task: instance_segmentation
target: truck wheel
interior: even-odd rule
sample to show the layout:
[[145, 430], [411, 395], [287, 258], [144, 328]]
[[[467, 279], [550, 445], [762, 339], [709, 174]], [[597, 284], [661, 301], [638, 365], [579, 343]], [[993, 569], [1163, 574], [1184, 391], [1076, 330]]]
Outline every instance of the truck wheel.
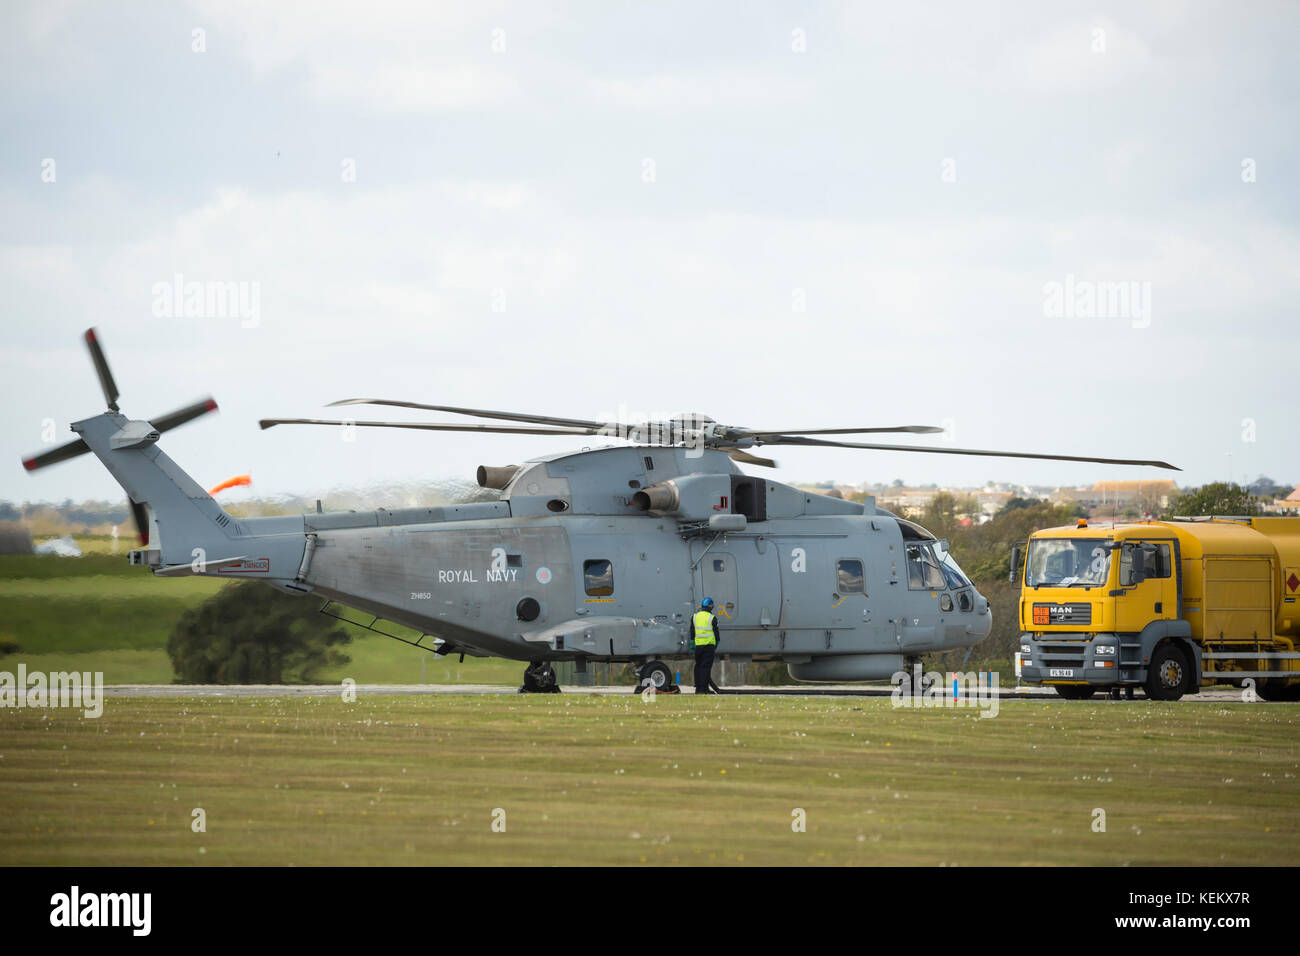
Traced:
[[1095, 695], [1096, 688], [1088, 686], [1072, 685], [1055, 685], [1055, 689], [1058, 695], [1063, 698], [1069, 700], [1083, 700], [1090, 699]]
[[1144, 686], [1149, 699], [1163, 701], [1175, 701], [1181, 698], [1191, 685], [1191, 675], [1186, 656], [1176, 647], [1167, 643], [1160, 645], [1156, 648], [1149, 665], [1148, 676]]

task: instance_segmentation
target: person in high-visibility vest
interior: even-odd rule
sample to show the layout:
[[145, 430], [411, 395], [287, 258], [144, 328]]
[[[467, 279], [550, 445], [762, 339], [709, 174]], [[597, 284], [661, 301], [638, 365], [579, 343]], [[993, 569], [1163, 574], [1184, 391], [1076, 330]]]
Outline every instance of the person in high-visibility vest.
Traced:
[[718, 622], [713, 610], [714, 604], [712, 598], [706, 597], [702, 600], [700, 610], [693, 615], [691, 623], [691, 636], [693, 641], [695, 658], [694, 679], [696, 694], [717, 693], [712, 684], [710, 676], [718, 644]]

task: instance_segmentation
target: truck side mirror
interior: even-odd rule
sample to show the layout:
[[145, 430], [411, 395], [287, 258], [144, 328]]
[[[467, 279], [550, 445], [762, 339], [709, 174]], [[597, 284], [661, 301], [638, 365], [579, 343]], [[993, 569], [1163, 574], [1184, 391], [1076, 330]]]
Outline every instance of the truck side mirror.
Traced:
[[1022, 565], [1022, 548], [1018, 545], [1014, 545], [1011, 550], [1010, 568], [1009, 579], [1010, 583], [1016, 583], [1019, 578]]

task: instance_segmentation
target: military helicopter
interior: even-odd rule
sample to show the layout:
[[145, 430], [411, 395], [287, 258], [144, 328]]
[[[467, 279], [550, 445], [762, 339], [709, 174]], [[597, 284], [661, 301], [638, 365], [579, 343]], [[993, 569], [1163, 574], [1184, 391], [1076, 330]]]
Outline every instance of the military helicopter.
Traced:
[[508, 658], [526, 663], [521, 692], [557, 692], [554, 662], [572, 661], [581, 673], [590, 661], [633, 662], [644, 685], [669, 689], [673, 674], [667, 662], [691, 656], [689, 617], [706, 595], [714, 599], [720, 627], [718, 655], [732, 661], [783, 661], [795, 680], [817, 682], [870, 681], [909, 671], [920, 654], [972, 646], [991, 631], [991, 609], [941, 541], [917, 523], [876, 507], [743, 473], [737, 464], [774, 467], [776, 462], [751, 451], [766, 446], [805, 446], [1057, 460], [1174, 468], [1160, 461], [844, 441], [823, 436], [875, 433], [925, 434], [943, 431], [933, 426], [766, 429], [723, 425], [703, 415], [681, 415], [668, 421], [630, 424], [372, 398], [342, 400], [336, 406], [375, 405], [468, 416], [498, 424], [268, 418], [260, 426], [315, 425], [593, 438], [630, 442], [542, 456], [517, 465], [478, 467], [477, 484], [501, 493], [498, 500], [415, 508], [248, 518], [231, 516], [157, 445], [161, 434], [218, 407], [210, 397], [150, 421], [128, 419], [117, 407], [118, 391], [94, 328], [84, 335], [109, 408], [71, 425], [78, 439], [23, 461], [30, 471], [89, 452], [100, 460], [127, 493], [142, 539], [128, 559], [160, 576], [200, 575], [261, 580], [291, 594], [325, 598], [321, 611], [435, 653]]

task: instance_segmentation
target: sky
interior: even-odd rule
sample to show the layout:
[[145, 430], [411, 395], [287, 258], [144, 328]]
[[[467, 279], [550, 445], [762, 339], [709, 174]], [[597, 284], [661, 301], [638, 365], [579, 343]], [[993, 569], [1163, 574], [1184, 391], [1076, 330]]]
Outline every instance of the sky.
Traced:
[[[1281, 3], [1007, 4], [572, 3], [84, 2], [8, 2], [0, 10], [0, 361], [0, 500], [121, 499], [121, 491], [90, 455], [28, 475], [19, 459], [72, 436], [67, 425], [105, 407], [80, 334], [97, 326], [129, 415], [149, 419], [211, 393], [222, 410], [165, 435], [159, 445], [205, 486], [248, 472], [258, 496], [472, 475], [477, 464], [506, 464], [576, 446], [572, 439], [361, 430], [257, 427], [260, 417], [340, 417], [325, 402], [368, 396], [585, 418], [657, 418], [685, 410], [760, 429], [936, 424], [935, 445], [1169, 460], [1182, 487], [1226, 479], [1300, 481], [1295, 362], [1300, 286], [1298, 7]], [[1056, 485], [1169, 476], [1157, 469], [882, 452], [772, 448], [778, 480], [979, 484], [991, 480]], [[356, 408], [352, 418], [454, 420], [448, 416]]]

